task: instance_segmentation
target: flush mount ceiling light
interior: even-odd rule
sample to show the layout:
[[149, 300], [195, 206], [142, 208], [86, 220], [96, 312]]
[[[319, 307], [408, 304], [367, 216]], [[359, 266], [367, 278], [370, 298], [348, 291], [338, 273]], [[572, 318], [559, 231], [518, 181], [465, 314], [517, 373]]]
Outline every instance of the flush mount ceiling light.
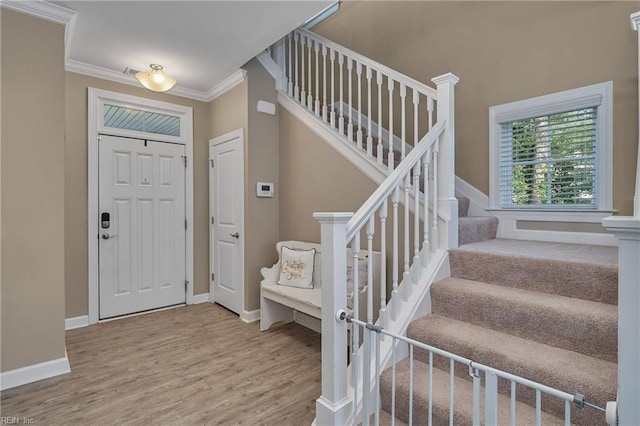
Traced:
[[140, 71], [135, 74], [136, 79], [147, 89], [158, 92], [164, 92], [173, 88], [176, 83], [175, 79], [164, 74], [163, 70], [163, 66], [156, 64], [150, 64], [151, 71]]

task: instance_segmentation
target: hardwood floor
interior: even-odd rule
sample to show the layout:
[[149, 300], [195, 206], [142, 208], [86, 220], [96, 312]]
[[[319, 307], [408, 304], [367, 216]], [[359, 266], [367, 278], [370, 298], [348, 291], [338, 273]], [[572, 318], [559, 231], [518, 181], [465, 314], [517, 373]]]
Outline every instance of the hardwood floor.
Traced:
[[152, 424], [310, 425], [315, 416], [315, 401], [320, 394], [320, 335], [297, 324], [277, 326], [266, 332], [260, 332], [258, 323], [245, 324], [234, 314], [217, 305], [204, 303], [108, 322], [66, 332], [67, 349], [72, 371], [68, 374], [4, 391], [1, 398], [2, 416], [32, 417], [37, 425], [148, 425]]

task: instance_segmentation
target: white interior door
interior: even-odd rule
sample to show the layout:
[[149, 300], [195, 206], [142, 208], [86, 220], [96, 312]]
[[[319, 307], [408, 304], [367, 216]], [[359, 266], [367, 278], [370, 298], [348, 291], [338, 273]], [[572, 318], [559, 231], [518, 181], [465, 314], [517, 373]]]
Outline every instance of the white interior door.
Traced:
[[185, 303], [185, 240], [186, 234], [184, 145], [102, 135], [99, 145], [99, 210], [100, 214], [99, 237], [99, 315], [101, 319], [177, 304]]
[[212, 279], [211, 292], [213, 301], [222, 305], [236, 313], [241, 314], [243, 307], [243, 213], [244, 179], [243, 135], [241, 131], [236, 131], [210, 141], [210, 198], [211, 226], [211, 265]]

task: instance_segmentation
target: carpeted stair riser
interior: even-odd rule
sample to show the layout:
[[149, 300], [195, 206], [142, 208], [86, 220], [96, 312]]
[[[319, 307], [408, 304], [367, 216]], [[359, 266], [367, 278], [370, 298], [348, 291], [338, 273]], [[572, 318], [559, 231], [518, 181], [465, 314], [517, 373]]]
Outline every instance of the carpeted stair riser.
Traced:
[[468, 212], [470, 204], [470, 199], [466, 197], [459, 197], [458, 200], [458, 214], [459, 218], [466, 217], [468, 214]]
[[454, 278], [448, 278], [432, 285], [431, 292], [433, 313], [480, 326], [613, 362], [617, 361], [617, 311], [616, 306], [535, 292]]
[[[449, 425], [449, 413], [450, 378], [449, 374], [434, 367], [433, 372], [433, 391], [432, 414], [433, 425]], [[420, 361], [414, 361], [413, 424], [420, 425], [428, 425], [428, 365]], [[458, 425], [471, 425], [473, 420], [472, 413], [472, 383], [459, 377], [454, 377], [454, 400], [455, 406], [453, 424]], [[397, 418], [407, 423], [409, 422], [409, 360], [405, 359], [396, 365], [396, 380], [395, 397], [396, 407], [395, 414]], [[381, 376], [381, 401], [384, 411], [391, 412], [392, 405], [392, 369], [387, 369]], [[535, 424], [535, 408], [517, 401], [516, 408], [516, 424], [520, 425]], [[510, 424], [510, 401], [508, 397], [498, 394], [498, 424]], [[542, 423], [546, 425], [563, 424], [562, 420], [544, 412], [542, 412]], [[481, 418], [484, 418], [484, 395], [481, 395]]]
[[449, 252], [451, 276], [472, 280], [559, 295], [615, 305], [617, 301], [617, 267], [613, 265], [607, 265], [594, 263], [571, 262], [549, 259], [541, 259], [476, 252], [459, 249], [454, 249]]
[[[487, 365], [557, 388], [571, 394], [578, 393], [587, 394], [590, 402], [603, 406], [607, 401], [615, 399], [617, 364], [573, 352], [456, 321], [435, 314], [423, 317], [411, 324], [407, 333], [409, 337]], [[572, 418], [574, 422], [582, 424], [593, 424], [600, 418], [597, 413], [590, 409], [572, 409]], [[556, 398], [544, 395], [542, 409], [561, 418], [564, 414], [564, 403]], [[535, 390], [518, 385], [516, 393], [519, 400], [535, 407]], [[449, 360], [443, 357], [434, 355], [434, 366], [445, 371], [449, 371]], [[455, 375], [471, 381], [467, 367], [456, 363]], [[416, 348], [414, 357], [423, 362], [428, 363], [428, 352]], [[500, 379], [499, 384], [499, 392], [510, 395], [510, 382]]]
[[463, 245], [471, 243], [490, 240], [495, 238], [497, 233], [498, 221], [497, 217], [474, 217], [464, 216], [458, 218], [459, 245]]

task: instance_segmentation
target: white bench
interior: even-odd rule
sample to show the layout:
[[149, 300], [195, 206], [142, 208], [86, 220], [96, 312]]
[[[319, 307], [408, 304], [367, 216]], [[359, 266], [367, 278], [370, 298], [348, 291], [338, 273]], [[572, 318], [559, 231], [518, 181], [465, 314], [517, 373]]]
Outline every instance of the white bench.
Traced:
[[[321, 270], [322, 255], [320, 244], [316, 244], [297, 241], [281, 241], [276, 244], [276, 248], [279, 258], [277, 263], [270, 268], [265, 267], [260, 270], [262, 275], [261, 288], [260, 326], [261, 331], [268, 330], [275, 322], [292, 322], [295, 318], [295, 312], [299, 312], [314, 318], [321, 319], [321, 307], [322, 293]], [[283, 246], [293, 249], [316, 249], [313, 277], [314, 288], [306, 289], [287, 286], [277, 284], [280, 274], [281, 250]], [[379, 252], [373, 252], [373, 263], [374, 317], [377, 318], [380, 302], [380, 266], [381, 256]], [[365, 291], [359, 293], [359, 318], [366, 318], [366, 305], [367, 295]], [[347, 265], [353, 265], [353, 259], [351, 250], [347, 248]], [[358, 256], [362, 259], [367, 255], [366, 250], [362, 250]]]

